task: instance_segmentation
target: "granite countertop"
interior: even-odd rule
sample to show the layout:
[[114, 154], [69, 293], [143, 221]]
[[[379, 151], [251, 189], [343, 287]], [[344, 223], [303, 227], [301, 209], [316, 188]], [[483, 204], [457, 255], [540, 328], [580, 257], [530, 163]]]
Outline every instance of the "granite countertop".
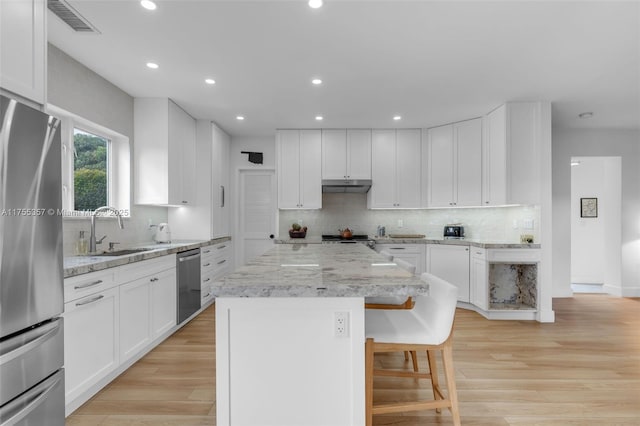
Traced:
[[67, 278], [91, 272], [102, 270], [127, 264], [146, 260], [179, 252], [229, 241], [231, 237], [223, 237], [210, 240], [199, 240], [177, 241], [170, 243], [152, 243], [139, 245], [131, 248], [150, 248], [150, 250], [133, 254], [118, 256], [73, 256], [64, 258], [64, 278]]
[[376, 296], [414, 296], [428, 293], [428, 284], [393, 263], [388, 261], [381, 255], [361, 244], [275, 244], [273, 248], [211, 286], [215, 297], [353, 297]]
[[423, 238], [400, 238], [378, 237], [373, 237], [377, 244], [432, 244], [455, 245], [470, 246], [489, 249], [510, 249], [515, 248], [536, 249], [540, 249], [540, 244], [532, 243], [521, 243], [498, 241], [489, 241], [470, 238], [460, 239], [445, 239], [441, 238], [437, 239]]

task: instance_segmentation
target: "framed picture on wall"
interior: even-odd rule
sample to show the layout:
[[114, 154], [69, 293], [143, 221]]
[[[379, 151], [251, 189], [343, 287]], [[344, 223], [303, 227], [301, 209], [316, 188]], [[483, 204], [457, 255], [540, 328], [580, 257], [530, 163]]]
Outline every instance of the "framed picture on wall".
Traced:
[[586, 218], [598, 218], [598, 213], [597, 198], [580, 198], [581, 212], [581, 217]]

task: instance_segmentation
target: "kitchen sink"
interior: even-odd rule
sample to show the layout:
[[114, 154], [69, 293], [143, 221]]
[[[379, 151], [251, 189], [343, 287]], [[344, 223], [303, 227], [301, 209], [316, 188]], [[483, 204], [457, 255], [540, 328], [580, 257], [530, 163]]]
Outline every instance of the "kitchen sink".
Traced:
[[153, 248], [138, 248], [136, 249], [124, 249], [112, 251], [108, 251], [101, 253], [93, 255], [95, 256], [118, 256], [127, 255], [154, 250]]

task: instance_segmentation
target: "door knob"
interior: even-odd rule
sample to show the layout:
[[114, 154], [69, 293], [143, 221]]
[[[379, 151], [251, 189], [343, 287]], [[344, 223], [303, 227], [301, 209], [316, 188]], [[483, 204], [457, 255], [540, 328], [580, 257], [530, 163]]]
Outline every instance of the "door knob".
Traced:
[[270, 234], [269, 238], [272, 239], [274, 239], [274, 234]]

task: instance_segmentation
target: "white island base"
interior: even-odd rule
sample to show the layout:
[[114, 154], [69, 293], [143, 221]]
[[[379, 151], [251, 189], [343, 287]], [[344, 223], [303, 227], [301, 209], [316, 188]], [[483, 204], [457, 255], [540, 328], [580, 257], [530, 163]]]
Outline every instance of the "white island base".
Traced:
[[[352, 426], [365, 425], [364, 310], [364, 299], [360, 297], [220, 297], [216, 299], [216, 380], [217, 426]], [[346, 333], [341, 336], [336, 323], [336, 312], [339, 316], [347, 313]]]

